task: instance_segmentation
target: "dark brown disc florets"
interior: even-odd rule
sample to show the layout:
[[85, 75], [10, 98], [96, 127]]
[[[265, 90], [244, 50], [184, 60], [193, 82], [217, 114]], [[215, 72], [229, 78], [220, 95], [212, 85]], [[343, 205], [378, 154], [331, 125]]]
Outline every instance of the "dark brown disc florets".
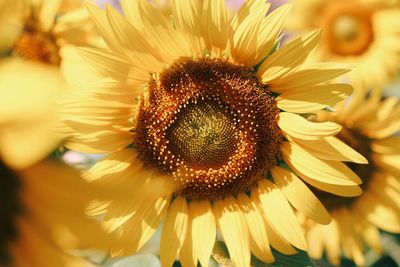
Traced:
[[213, 200], [243, 192], [255, 185], [276, 163], [276, 156], [283, 138], [276, 121], [279, 112], [274, 99], [266, 86], [260, 83], [252, 70], [248, 67], [238, 66], [223, 60], [215, 59], [200, 59], [177, 62], [148, 84], [148, 94], [143, 99], [138, 116], [135, 131], [135, 146], [138, 150], [143, 161], [150, 166], [174, 177], [182, 186], [179, 193], [193, 200]]

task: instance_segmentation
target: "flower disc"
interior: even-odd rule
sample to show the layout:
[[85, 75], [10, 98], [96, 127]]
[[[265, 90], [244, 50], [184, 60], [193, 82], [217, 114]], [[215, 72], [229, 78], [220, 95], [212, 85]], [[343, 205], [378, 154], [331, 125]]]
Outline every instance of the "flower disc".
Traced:
[[332, 5], [328, 5], [325, 12], [326, 18], [324, 28], [329, 49], [334, 53], [345, 56], [350, 55], [356, 55], [363, 54], [368, 49], [374, 38], [373, 33], [372, 23], [371, 21], [372, 11], [365, 7], [352, 3], [345, 3], [336, 4], [332, 3]]
[[39, 62], [56, 65], [60, 64], [61, 59], [59, 55], [59, 47], [56, 43], [55, 39], [52, 35], [48, 33], [42, 32], [32, 19], [27, 22], [21, 35], [18, 39], [13, 46], [13, 52], [24, 59]]
[[199, 200], [214, 200], [246, 191], [265, 175], [276, 162], [276, 157], [283, 138], [276, 121], [279, 112], [274, 99], [266, 86], [260, 83], [251, 68], [235, 65], [223, 60], [211, 59], [200, 59], [198, 60], [184, 60], [171, 66], [148, 84], [148, 94], [142, 102], [137, 120], [135, 144], [144, 162], [165, 173], [170, 174], [182, 185], [179, 193], [190, 199]]

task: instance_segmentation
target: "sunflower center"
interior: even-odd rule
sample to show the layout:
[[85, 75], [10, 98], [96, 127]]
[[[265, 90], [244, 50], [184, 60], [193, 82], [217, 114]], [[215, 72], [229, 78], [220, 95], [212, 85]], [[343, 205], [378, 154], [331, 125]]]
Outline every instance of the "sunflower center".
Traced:
[[18, 197], [18, 193], [21, 185], [19, 179], [14, 171], [10, 170], [0, 159], [0, 266], [9, 266], [10, 261], [11, 261], [9, 253], [9, 243], [16, 239], [17, 231], [15, 221], [16, 216], [21, 212], [21, 205]]
[[227, 115], [222, 105], [211, 101], [202, 101], [199, 103], [190, 103], [189, 106], [180, 112], [175, 121], [166, 132], [166, 137], [170, 142], [171, 151], [175, 154], [181, 155], [182, 159], [190, 165], [195, 166], [201, 165], [202, 167], [217, 168], [221, 166], [225, 163], [226, 159], [232, 156], [237, 148], [238, 140], [237, 131], [235, 125]]
[[182, 185], [177, 193], [193, 200], [214, 200], [244, 192], [256, 184], [276, 163], [276, 157], [282, 140], [282, 136], [276, 121], [279, 112], [274, 99], [266, 86], [261, 84], [250, 68], [235, 65], [223, 60], [211, 59], [200, 59], [196, 60], [184, 60], [171, 66], [148, 84], [148, 93], [142, 101], [134, 131], [136, 135], [134, 146], [138, 149], [141, 158], [148, 166], [170, 176]]
[[[354, 172], [361, 178], [363, 182], [360, 186], [363, 191], [368, 187], [370, 181], [373, 174], [375, 168], [372, 160], [371, 159], [370, 140], [358, 131], [345, 127], [343, 127], [341, 131], [337, 136], [338, 138], [357, 151], [367, 159], [369, 163], [367, 164], [360, 164], [349, 162], [346, 163], [349, 168]], [[327, 209], [331, 211], [338, 208], [351, 206], [359, 197], [343, 197], [335, 195], [329, 193], [324, 191], [316, 190], [315, 192], [317, 196]]]
[[33, 22], [28, 22], [25, 27], [21, 35], [17, 40], [13, 46], [13, 52], [17, 55], [27, 60], [45, 63], [47, 64], [58, 65], [60, 64], [59, 47], [56, 43], [55, 39], [51, 34], [43, 32], [35, 26]]
[[359, 32], [360, 28], [360, 21], [359, 21], [355, 18], [351, 16], [344, 15], [337, 18], [334, 23], [332, 27], [333, 27], [333, 33], [337, 39], [346, 42], [350, 42], [356, 38]]
[[352, 2], [345, 2], [339, 1], [340, 3], [335, 4], [333, 3], [326, 8], [324, 31], [329, 50], [334, 53], [342, 56], [355, 55], [359, 55], [365, 52], [369, 47], [373, 40], [373, 31], [371, 19], [372, 12], [364, 7]]

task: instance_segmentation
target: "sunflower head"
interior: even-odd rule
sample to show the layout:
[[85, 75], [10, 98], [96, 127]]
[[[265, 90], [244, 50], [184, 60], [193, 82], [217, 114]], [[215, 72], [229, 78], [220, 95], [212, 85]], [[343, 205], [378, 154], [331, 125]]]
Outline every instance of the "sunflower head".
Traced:
[[55, 37], [49, 33], [42, 30], [39, 25], [37, 19], [33, 17], [35, 15], [31, 14], [31, 18], [26, 21], [22, 32], [20, 36], [14, 44], [12, 48], [13, 52], [18, 56], [29, 61], [42, 62], [47, 64], [58, 65], [60, 64], [61, 59], [59, 55], [59, 47], [56, 42]]
[[[2, 27], [2, 32], [5, 36], [4, 45], [0, 44], [0, 50], [9, 49], [11, 54], [30, 61], [44, 63], [50, 65], [60, 66], [61, 61], [61, 49], [67, 44], [84, 45], [99, 45], [94, 29], [94, 25], [90, 22], [82, 1], [78, 0], [53, 0], [55, 1], [41, 0], [36, 1], [28, 0], [24, 0], [8, 1], [2, 0], [0, 4], [5, 17], [0, 20]], [[10, 19], [8, 13], [14, 14]]]
[[[287, 28], [293, 32], [300, 32], [315, 28], [323, 28], [323, 34], [321, 47], [316, 55], [320, 59], [347, 62], [356, 66], [355, 70], [348, 76], [353, 84], [362, 84], [363, 87], [368, 88], [376, 86], [381, 87], [385, 85], [389, 80], [393, 79], [400, 68], [395, 62], [399, 62], [399, 50], [395, 43], [399, 41], [399, 37], [398, 30], [391, 26], [400, 24], [400, 6], [398, 1], [372, 0], [367, 0], [347, 1], [343, 0], [331, 1], [320, 1], [294, 0], [294, 10]], [[371, 65], [376, 66], [371, 69]]]
[[[80, 151], [110, 154], [85, 174], [86, 179], [109, 190], [109, 200], [92, 202], [88, 212], [93, 215], [104, 215], [104, 225], [108, 231], [117, 233], [130, 244], [127, 248], [111, 250], [113, 256], [134, 253], [143, 246], [164, 220], [159, 255], [164, 266], [170, 266], [177, 257], [187, 266], [207, 265], [216, 237], [216, 228], [220, 229], [235, 266], [249, 266], [251, 253], [265, 262], [274, 261], [268, 244], [287, 254], [294, 253], [292, 245], [301, 249], [306, 249], [301, 229], [292, 210], [292, 206], [321, 223], [329, 223], [330, 215], [302, 180], [322, 190], [352, 196], [360, 194], [360, 180], [342, 161], [365, 161], [365, 158], [341, 143], [333, 136], [342, 130], [338, 124], [330, 122], [319, 123], [308, 120], [309, 115], [345, 99], [352, 91], [352, 86], [331, 82], [349, 70], [342, 65], [330, 63], [307, 64], [307, 59], [320, 40], [320, 30], [315, 30], [279, 48], [279, 38], [285, 19], [289, 15], [290, 5], [285, 5], [266, 15], [270, 4], [258, 0], [246, 1], [233, 17], [229, 17], [223, 0], [186, 1], [182, 0], [171, 1], [171, 12], [166, 12], [144, 0], [121, 1], [125, 17], [108, 5], [105, 11], [93, 6], [88, 6], [89, 11], [108, 47], [103, 49], [87, 48], [78, 50], [81, 57], [90, 65], [86, 72], [69, 70], [70, 78], [86, 80], [76, 88], [84, 89], [64, 101], [63, 119], [65, 128], [72, 132], [66, 146]], [[101, 77], [89, 81], [84, 76]], [[331, 147], [328, 154], [322, 150]]]
[[151, 80], [148, 85], [148, 94], [143, 101], [136, 121], [134, 146], [139, 150], [143, 161], [165, 173], [172, 175], [182, 186], [180, 194], [194, 200], [215, 200], [244, 192], [256, 184], [258, 179], [266, 175], [277, 162], [276, 157], [283, 138], [276, 121], [279, 111], [270, 90], [264, 85], [260, 83], [252, 69], [244, 66], [237, 66], [225, 60], [204, 58], [196, 60], [183, 60], [172, 65], [159, 76]]

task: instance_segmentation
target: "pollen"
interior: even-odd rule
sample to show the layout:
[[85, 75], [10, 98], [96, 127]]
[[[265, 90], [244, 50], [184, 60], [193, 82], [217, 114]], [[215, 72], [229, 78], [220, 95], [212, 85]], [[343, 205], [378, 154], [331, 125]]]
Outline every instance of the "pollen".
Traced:
[[245, 192], [257, 184], [258, 180], [263, 178], [276, 163], [276, 157], [283, 138], [276, 121], [279, 113], [274, 99], [267, 87], [259, 82], [251, 68], [235, 65], [222, 59], [183, 59], [156, 76], [148, 85], [148, 94], [143, 98], [135, 127], [135, 146], [138, 150], [141, 158], [145, 163], [161, 172], [166, 173], [181, 185], [177, 193], [193, 200], [215, 200]]

